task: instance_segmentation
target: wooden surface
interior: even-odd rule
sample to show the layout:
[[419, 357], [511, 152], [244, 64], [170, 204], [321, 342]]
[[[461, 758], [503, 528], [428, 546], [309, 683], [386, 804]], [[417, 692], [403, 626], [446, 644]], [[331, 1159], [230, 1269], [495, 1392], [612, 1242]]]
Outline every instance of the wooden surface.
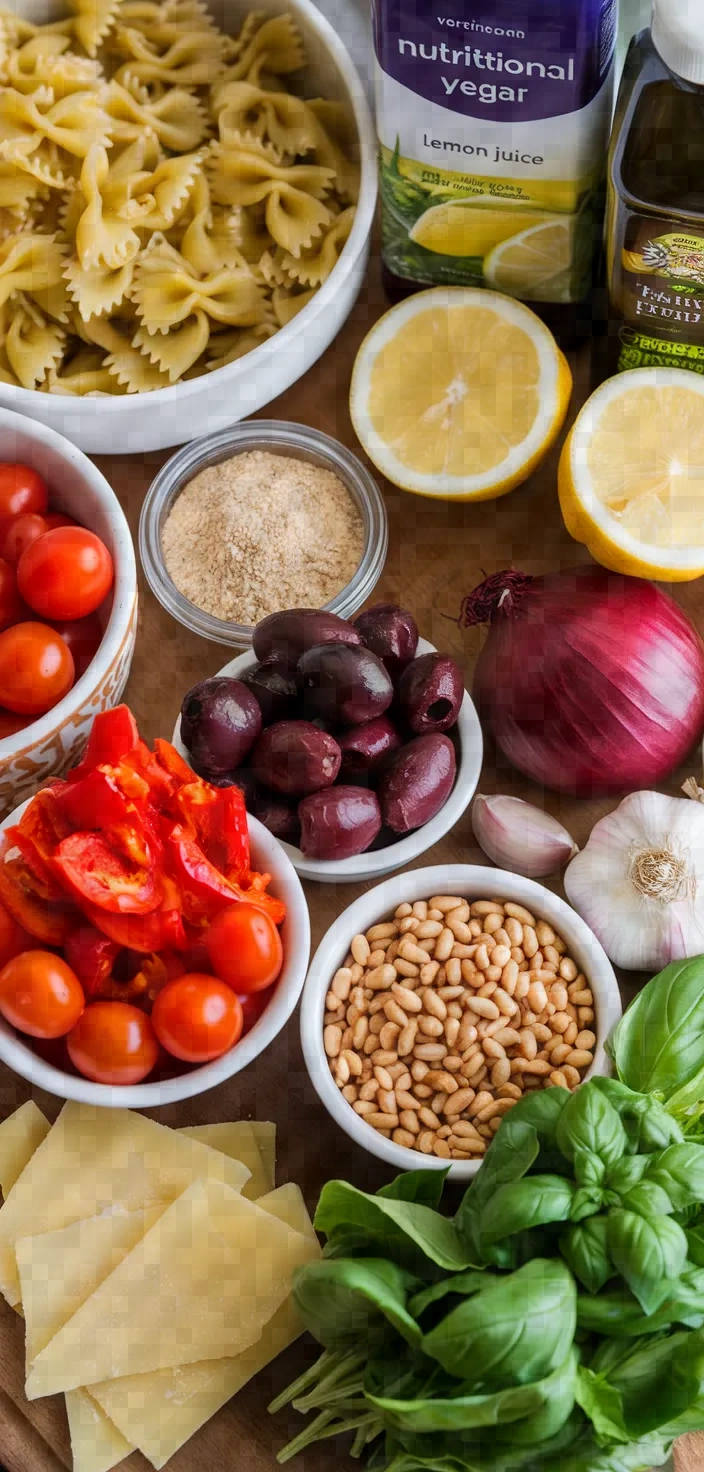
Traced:
[[[390, 554], [375, 596], [398, 601], [413, 610], [423, 635], [460, 660], [469, 682], [482, 635], [477, 630], [459, 633], [456, 623], [461, 598], [487, 574], [510, 565], [535, 574], [570, 567], [586, 558], [563, 529], [556, 493], [556, 451], [525, 486], [503, 499], [474, 506], [423, 500], [384, 485], [390, 528]], [[378, 1188], [392, 1173], [352, 1144], [329, 1119], [307, 1078], [298, 1039], [296, 1016], [266, 1055], [229, 1083], [202, 1097], [155, 1112], [160, 1121], [173, 1126], [247, 1117], [275, 1120], [278, 1128], [278, 1183], [291, 1179], [301, 1184], [312, 1209], [324, 1180], [341, 1174], [366, 1190]], [[303, 1423], [294, 1412], [269, 1418], [266, 1403], [310, 1360], [315, 1347], [305, 1338], [256, 1379], [169, 1463], [170, 1472], [214, 1472], [237, 1467], [252, 1472], [273, 1472], [275, 1453]], [[231, 653], [189, 634], [142, 588], [140, 627], [127, 697], [146, 739], [170, 735], [184, 691], [197, 680], [214, 674]], [[72, 1465], [62, 1397], [27, 1404], [23, 1395], [23, 1335], [21, 1322], [0, 1298], [0, 1463], [10, 1472], [61, 1472]], [[285, 395], [267, 407], [261, 416], [311, 424], [357, 449], [348, 414], [347, 395], [353, 358], [367, 328], [387, 305], [376, 274], [372, 274], [348, 325], [321, 361]], [[143, 494], [168, 452], [98, 461], [125, 508], [135, 537]], [[330, 923], [365, 887], [360, 885], [317, 885], [307, 884], [314, 948]], [[545, 793], [545, 806], [564, 821], [578, 843], [583, 844], [595, 820], [614, 803], [566, 801]], [[467, 813], [452, 833], [415, 865], [479, 861]], [[512, 772], [488, 752], [480, 785], [482, 791], [512, 792], [536, 803], [543, 799], [541, 791]], [[304, 1472], [348, 1472], [361, 1465], [344, 1456], [336, 1444], [323, 1444], [292, 1465]], [[0, 1119], [30, 1096], [30, 1087], [0, 1064]], [[704, 1472], [704, 1435], [680, 1443], [678, 1472]], [[675, 596], [704, 630], [704, 595], [701, 582], [678, 586]], [[588, 356], [576, 362], [575, 409], [588, 391]], [[123, 1472], [147, 1472], [149, 1464], [137, 1453], [121, 1464]], [[36, 1102], [53, 1118], [60, 1102], [35, 1091]], [[674, 794], [683, 776], [700, 770], [697, 754], [669, 787]], [[623, 986], [626, 998], [632, 994], [633, 977]]]

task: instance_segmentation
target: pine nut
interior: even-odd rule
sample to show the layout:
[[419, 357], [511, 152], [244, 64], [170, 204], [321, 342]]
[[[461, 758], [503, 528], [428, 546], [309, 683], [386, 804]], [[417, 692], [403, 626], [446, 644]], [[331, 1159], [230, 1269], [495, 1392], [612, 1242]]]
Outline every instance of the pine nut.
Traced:
[[571, 1046], [575, 1046], [575, 1040], [579, 1031], [577, 1022], [571, 1020], [568, 1027], [563, 1035], [564, 1041]]
[[477, 1029], [473, 1021], [472, 1013], [466, 1012], [461, 1022], [458, 1036], [456, 1041], [456, 1045], [460, 1052], [464, 1053], [469, 1046], [477, 1040]]
[[416, 1098], [422, 1101], [426, 1101], [432, 1098], [434, 1091], [423, 1083], [415, 1083], [413, 1091], [416, 1097]]
[[593, 1003], [592, 991], [588, 989], [584, 989], [571, 995], [570, 1000], [573, 1006], [580, 1007], [591, 1007]]
[[471, 944], [473, 937], [467, 922], [454, 918], [454, 911], [445, 916], [446, 925], [452, 932], [454, 940], [466, 945]]
[[379, 1130], [384, 1129], [388, 1129], [392, 1130], [398, 1127], [398, 1114], [382, 1111], [384, 1112], [373, 1112], [367, 1116], [367, 1122], [374, 1128]]
[[412, 915], [403, 919], [399, 925], [399, 931], [401, 935], [409, 934], [414, 934], [420, 929], [421, 921], [416, 917]]
[[352, 984], [352, 974], [349, 968], [342, 967], [338, 969], [333, 978], [331, 984], [331, 992], [342, 1001], [346, 1001], [349, 996]]
[[414, 1049], [414, 1056], [430, 1063], [441, 1061], [446, 1055], [447, 1051], [446, 1044], [423, 1042], [416, 1045]]
[[460, 1020], [449, 1015], [444, 1024], [445, 1036], [449, 1048], [455, 1046], [459, 1034], [460, 1024]]
[[411, 1019], [402, 1030], [398, 1037], [397, 1044], [398, 1053], [401, 1058], [406, 1057], [411, 1054], [414, 1048], [417, 1034], [417, 1020]]
[[519, 1045], [521, 1040], [521, 1033], [514, 1028], [503, 1026], [493, 1034], [494, 1040], [505, 1048]]
[[499, 1009], [491, 999], [486, 997], [474, 996], [469, 1000], [468, 1005], [469, 1009], [479, 1016], [491, 1019], [496, 1019], [500, 1016]]
[[559, 1067], [566, 1062], [572, 1050], [568, 1044], [556, 1041], [555, 1046], [546, 1049], [549, 1053], [550, 1061], [554, 1066]]
[[527, 1060], [522, 1058], [511, 1060], [512, 1072], [514, 1063], [518, 1065], [516, 1072], [520, 1071], [525, 1075], [532, 1075], [543, 1076], [550, 1072], [551, 1066], [548, 1062], [539, 1059]]
[[388, 939], [392, 939], [398, 934], [398, 927], [396, 923], [390, 922], [377, 924], [366, 931], [366, 939], [370, 944], [377, 940]]
[[530, 984], [528, 977], [528, 973], [521, 973], [518, 977], [514, 994], [514, 1000], [519, 1001], [524, 1000], [527, 996]]
[[407, 1026], [409, 1019], [394, 997], [385, 1002], [384, 1009], [385, 1015], [388, 1021], [397, 1024], [402, 1031]]
[[457, 1082], [452, 1075], [447, 1073], [442, 1070], [430, 1070], [426, 1077], [425, 1082], [437, 1091], [443, 1091], [448, 1094], [454, 1093], [458, 1088]]
[[407, 980], [414, 980], [419, 977], [420, 968], [419, 966], [398, 956], [393, 963], [397, 974]]
[[342, 1040], [342, 1030], [338, 1025], [332, 1024], [325, 1027], [323, 1035], [324, 1048], [326, 1053], [329, 1058], [336, 1058], [340, 1052]]
[[366, 981], [366, 986], [372, 990], [378, 990], [389, 989], [396, 979], [397, 974], [394, 965], [389, 963], [385, 963], [367, 974]]
[[407, 1130], [414, 1136], [419, 1134], [420, 1128], [417, 1115], [413, 1110], [407, 1109], [402, 1109], [399, 1114], [399, 1121], [402, 1128]]
[[419, 1020], [419, 1028], [421, 1033], [430, 1038], [439, 1038], [444, 1035], [444, 1030], [443, 1023], [436, 1017], [432, 1016], [422, 1015]]
[[397, 1086], [395, 1090], [395, 1095], [398, 1106], [402, 1109], [415, 1111], [420, 1107], [417, 1100], [411, 1092], [401, 1089]]
[[490, 1076], [492, 1087], [497, 1090], [508, 1083], [510, 1078], [511, 1070], [510, 1060], [504, 1056], [496, 1061], [491, 1070]]
[[395, 1143], [408, 1149], [414, 1149], [415, 1145], [415, 1137], [412, 1133], [399, 1126], [393, 1130], [391, 1137]]
[[557, 1087], [561, 1087], [564, 1089], [568, 1089], [568, 1084], [564, 1074], [560, 1070], [556, 1070], [550, 1073], [549, 1083]]
[[462, 905], [463, 901], [461, 896], [436, 895], [430, 898], [429, 903], [430, 908], [438, 910], [445, 914], [450, 912]]
[[461, 1072], [462, 1066], [462, 1059], [459, 1055], [448, 1055], [443, 1061], [443, 1069], [450, 1073]]
[[529, 960], [533, 958], [539, 950], [539, 946], [536, 933], [533, 927], [528, 924], [524, 924], [522, 947], [524, 954]]
[[578, 972], [574, 961], [568, 957], [563, 957], [559, 966], [559, 973], [562, 978], [569, 983], [573, 982], [577, 978]]
[[420, 968], [420, 981], [423, 986], [431, 986], [437, 977], [440, 969], [439, 962], [436, 960], [428, 962]]
[[514, 918], [520, 921], [523, 926], [529, 926], [534, 928], [537, 922], [534, 916], [525, 908], [513, 902], [506, 902], [503, 907], [506, 915]]
[[505, 1049], [498, 1043], [493, 1038], [489, 1037], [484, 1039], [482, 1046], [485, 1056], [490, 1059], [497, 1060], [505, 1057]]
[[349, 1083], [342, 1088], [342, 1096], [348, 1103], [353, 1104], [356, 1102], [358, 1095], [357, 1087], [353, 1084]]
[[504, 1017], [512, 1017], [519, 1011], [518, 1006], [514, 999], [499, 986], [492, 995], [495, 1003]]
[[354, 1111], [361, 1116], [369, 1118], [376, 1113], [374, 1101], [360, 1098], [353, 1106]]
[[485, 944], [478, 945], [473, 959], [477, 969], [483, 972], [487, 970], [490, 964], [487, 948]]
[[412, 915], [412, 907], [408, 902], [404, 902], [397, 907], [394, 917], [397, 922], [401, 919]]
[[391, 1091], [394, 1087], [392, 1078], [387, 1069], [380, 1065], [374, 1067], [374, 1077], [382, 1090]]
[[396, 1023], [386, 1022], [382, 1028], [379, 1037], [381, 1048], [387, 1051], [395, 1050], [397, 1041], [401, 1030]]
[[377, 1049], [371, 1055], [373, 1065], [379, 1065], [387, 1067], [397, 1061], [397, 1053], [392, 1050]]
[[426, 920], [420, 924], [416, 934], [418, 939], [436, 938], [441, 934], [443, 927], [441, 922], [430, 920]]
[[423, 1004], [421, 998], [411, 989], [396, 981], [392, 985], [392, 993], [397, 1002], [407, 1014], [416, 1014], [422, 1012]]
[[593, 1061], [593, 1055], [591, 1051], [580, 1049], [574, 1049], [569, 1055], [566, 1061], [573, 1067], [577, 1069], [584, 1069], [590, 1066]]
[[592, 1031], [584, 1030], [579, 1032], [575, 1041], [575, 1048], [589, 1050], [593, 1050], [596, 1042], [596, 1036]]
[[450, 956], [455, 942], [455, 938], [452, 930], [445, 926], [436, 940], [434, 951], [434, 959], [441, 963], [445, 963]]
[[484, 1109], [489, 1103], [493, 1102], [492, 1095], [487, 1091], [480, 1091], [466, 1108], [471, 1120]]
[[581, 1027], [594, 1022], [594, 1012], [592, 1008], [587, 1006], [579, 1006], [577, 1010], [578, 1012], [578, 1021]]
[[420, 1121], [429, 1129], [436, 1130], [440, 1127], [441, 1122], [429, 1106], [425, 1106], [420, 1109], [418, 1117]]
[[529, 986], [528, 995], [528, 1001], [531, 1008], [538, 1015], [542, 1013], [547, 1006], [548, 1000], [546, 991], [542, 981], [535, 981]]
[[401, 958], [405, 960], [421, 966], [428, 962], [428, 954], [416, 944], [412, 938], [408, 937], [404, 937], [399, 947], [399, 954]]

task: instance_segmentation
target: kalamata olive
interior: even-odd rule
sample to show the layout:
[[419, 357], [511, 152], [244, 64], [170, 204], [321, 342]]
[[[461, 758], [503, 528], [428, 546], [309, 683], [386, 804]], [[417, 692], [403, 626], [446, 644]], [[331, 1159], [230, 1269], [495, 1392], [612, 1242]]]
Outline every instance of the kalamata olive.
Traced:
[[411, 730], [418, 735], [446, 731], [456, 722], [464, 695], [463, 675], [456, 662], [449, 656], [433, 652], [418, 656], [405, 668], [397, 688], [397, 699], [399, 712]]
[[251, 691], [241, 681], [221, 675], [204, 681], [189, 689], [182, 703], [180, 732], [182, 740], [202, 773], [215, 776], [228, 774], [242, 762], [262, 730], [262, 714], [258, 703]]
[[355, 619], [354, 624], [366, 646], [382, 659], [391, 676], [395, 680], [405, 667], [415, 657], [418, 641], [418, 628], [412, 613], [394, 604], [381, 602], [365, 610]]
[[297, 846], [300, 839], [301, 827], [296, 808], [272, 793], [263, 793], [256, 799], [253, 809], [254, 815], [277, 839]]
[[368, 649], [340, 644], [322, 644], [304, 653], [298, 663], [298, 672], [304, 711], [307, 717], [319, 716], [353, 726], [368, 721], [387, 710], [393, 698], [393, 687], [389, 675], [380, 659]]
[[341, 762], [341, 752], [338, 744], [332, 736], [314, 726], [311, 722], [295, 720], [278, 722], [264, 730], [258, 740], [251, 756], [252, 769], [260, 782], [278, 793], [291, 796], [301, 796], [331, 785], [337, 777]]
[[418, 737], [400, 749], [392, 758], [380, 782], [378, 792], [384, 823], [397, 833], [406, 833], [425, 824], [438, 813], [446, 801], [453, 786], [456, 769], [455, 749], [450, 739], [445, 735], [434, 733]]
[[361, 637], [354, 625], [327, 611], [302, 608], [282, 611], [268, 616], [255, 627], [253, 635], [253, 649], [257, 659], [263, 662], [283, 662], [294, 668], [303, 652], [318, 645], [329, 643], [361, 644]]
[[313, 793], [298, 804], [298, 814], [301, 824], [300, 849], [308, 857], [321, 860], [337, 860], [353, 856], [366, 850], [374, 840], [381, 828], [381, 812], [376, 795], [367, 788], [350, 785], [342, 785]]
[[338, 734], [337, 738], [342, 754], [340, 776], [343, 782], [359, 782], [367, 779], [378, 770], [384, 758], [401, 746], [401, 737], [385, 713], [361, 725], [354, 726]]
[[259, 663], [243, 675], [242, 682], [254, 695], [261, 709], [264, 725], [270, 724], [293, 716], [297, 713], [298, 689], [295, 673], [287, 664], [280, 662], [265, 664]]

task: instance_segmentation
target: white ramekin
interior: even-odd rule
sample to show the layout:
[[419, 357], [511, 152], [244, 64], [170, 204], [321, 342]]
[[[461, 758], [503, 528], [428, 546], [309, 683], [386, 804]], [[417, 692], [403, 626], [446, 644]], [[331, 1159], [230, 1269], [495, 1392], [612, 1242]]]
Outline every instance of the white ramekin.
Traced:
[[[0, 403], [58, 430], [87, 452], [99, 454], [139, 453], [178, 444], [224, 428], [263, 407], [304, 375], [336, 337], [352, 308], [364, 280], [377, 195], [377, 165], [375, 132], [364, 88], [349, 53], [334, 28], [310, 0], [287, 0], [286, 8], [300, 28], [307, 56], [306, 83], [307, 94], [348, 101], [353, 111], [359, 140], [361, 185], [352, 232], [331, 275], [308, 305], [272, 338], [236, 362], [214, 372], [150, 393], [97, 397], [53, 395], [0, 383]], [[250, 6], [243, 0], [211, 0], [211, 8], [223, 29], [235, 35]], [[39, 23], [50, 19], [45, 0], [15, 0], [18, 13]], [[280, 14], [281, 0], [257, 0], [256, 9], [267, 14]]]
[[[406, 865], [426, 852], [456, 825], [474, 795], [481, 771], [483, 752], [482, 732], [477, 712], [466, 690], [455, 730], [458, 747], [457, 772], [454, 786], [442, 809], [429, 822], [389, 845], [340, 860], [317, 860], [304, 856], [298, 847], [282, 843], [296, 870], [303, 878], [329, 883], [356, 882], [380, 877]], [[239, 678], [258, 661], [250, 651], [230, 661], [217, 674]], [[180, 739], [180, 715], [174, 727], [172, 741], [184, 758], [189, 761], [189, 754]], [[422, 654], [435, 651], [435, 646], [420, 638], [417, 653]]]
[[[323, 1019], [326, 995], [335, 972], [343, 962], [354, 935], [391, 916], [399, 904], [428, 898], [434, 894], [456, 894], [470, 899], [501, 898], [520, 904], [556, 928], [588, 980], [594, 996], [597, 1039], [594, 1061], [585, 1078], [611, 1072], [603, 1043], [623, 1012], [614, 969], [595, 935], [570, 906], [541, 884], [502, 869], [446, 864], [396, 875], [361, 896], [341, 914], [325, 934], [313, 958], [303, 992], [301, 1011], [301, 1040], [309, 1076], [326, 1110], [355, 1143], [399, 1171], [422, 1168], [447, 1168], [447, 1161], [420, 1154], [386, 1139], [364, 1122], [343, 1097], [332, 1078], [323, 1044]], [[450, 1165], [450, 1178], [466, 1181], [475, 1175], [481, 1162], [457, 1161]]]
[[[286, 904], [286, 917], [281, 930], [284, 952], [283, 968], [270, 1002], [250, 1032], [223, 1056], [176, 1077], [119, 1088], [95, 1083], [83, 1077], [66, 1072], [43, 1060], [21, 1036], [0, 1017], [0, 1059], [16, 1073], [34, 1085], [62, 1098], [102, 1107], [156, 1108], [204, 1093], [232, 1077], [256, 1059], [276, 1038], [291, 1016], [298, 1002], [304, 982], [310, 953], [310, 925], [307, 905], [299, 879], [281, 846], [256, 819], [248, 817], [253, 868], [272, 875], [271, 891]], [[26, 803], [2, 821], [2, 828], [18, 822]]]

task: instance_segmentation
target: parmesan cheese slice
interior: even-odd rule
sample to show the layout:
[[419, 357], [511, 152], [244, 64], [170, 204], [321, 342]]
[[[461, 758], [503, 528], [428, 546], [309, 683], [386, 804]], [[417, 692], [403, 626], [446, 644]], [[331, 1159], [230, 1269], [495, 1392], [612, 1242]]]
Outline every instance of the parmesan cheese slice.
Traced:
[[128, 1210], [141, 1209], [145, 1203], [173, 1202], [197, 1179], [219, 1180], [238, 1193], [249, 1177], [248, 1167], [202, 1144], [141, 1115], [125, 1110], [101, 1109], [69, 1102], [17, 1181], [0, 1211], [0, 1290], [13, 1307], [20, 1301], [20, 1286], [14, 1247], [18, 1238], [51, 1231], [121, 1205]]
[[275, 1184], [276, 1146], [276, 1124], [269, 1122], [251, 1121], [251, 1126], [254, 1137], [259, 1147], [267, 1177], [271, 1182], [272, 1190]]
[[131, 1453], [134, 1449], [117, 1428], [104, 1414], [85, 1390], [74, 1390], [67, 1393], [65, 1397], [73, 1461], [73, 1472], [107, 1472]]
[[0, 1191], [5, 1200], [49, 1131], [51, 1126], [34, 1102], [29, 1100], [11, 1116], [0, 1123]]
[[[260, 1338], [249, 1348], [236, 1357], [216, 1359], [109, 1381], [91, 1387], [91, 1395], [126, 1437], [159, 1469], [234, 1395], [255, 1375], [299, 1337], [303, 1328], [292, 1298], [288, 1297], [265, 1327]], [[320, 1247], [300, 1190], [290, 1183], [259, 1199], [259, 1207], [277, 1216], [302, 1236], [307, 1244], [307, 1261], [320, 1257]]]
[[114, 1378], [242, 1353], [256, 1342], [266, 1324], [288, 1296], [294, 1269], [310, 1256], [310, 1241], [220, 1181], [196, 1181], [171, 1205], [35, 1360], [25, 1388], [29, 1399]]
[[250, 1177], [241, 1192], [247, 1199], [256, 1200], [275, 1188], [273, 1165], [265, 1164], [255, 1133], [255, 1126], [249, 1120], [182, 1128], [182, 1134], [242, 1162], [250, 1170]]

